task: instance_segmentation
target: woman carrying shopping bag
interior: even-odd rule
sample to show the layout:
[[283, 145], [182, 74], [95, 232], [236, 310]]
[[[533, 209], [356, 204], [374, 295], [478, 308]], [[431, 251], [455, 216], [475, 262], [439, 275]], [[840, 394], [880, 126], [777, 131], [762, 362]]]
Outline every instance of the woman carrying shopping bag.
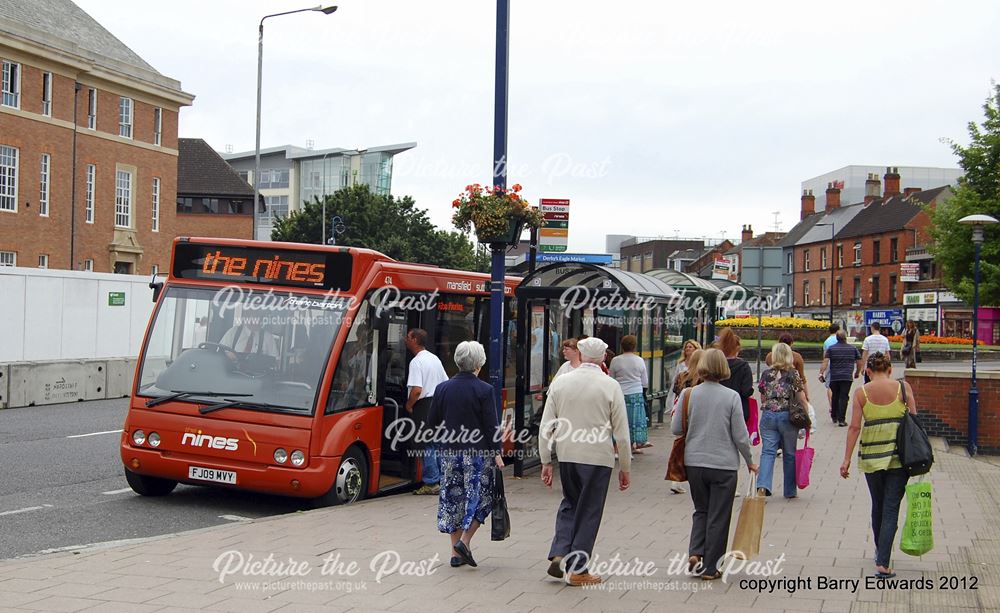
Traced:
[[680, 405], [687, 403], [686, 433], [684, 429], [684, 411], [679, 407], [672, 419], [672, 430], [675, 435], [686, 434], [684, 462], [694, 507], [691, 536], [689, 546], [689, 572], [698, 572], [703, 580], [718, 580], [722, 575], [718, 568], [719, 560], [726, 551], [737, 484], [737, 473], [741, 454], [753, 474], [759, 469], [753, 460], [739, 394], [722, 386], [720, 382], [730, 377], [730, 371], [725, 355], [719, 349], [708, 349], [700, 358], [697, 369], [703, 382], [692, 388], [683, 390]]
[[790, 422], [790, 413], [794, 403], [804, 407], [806, 400], [803, 382], [794, 365], [792, 351], [786, 343], [776, 343], [771, 352], [771, 368], [762, 375], [757, 387], [761, 395], [762, 415], [760, 422], [760, 430], [763, 443], [760, 465], [760, 472], [757, 479], [758, 495], [771, 496], [773, 472], [777, 451], [782, 450], [783, 474], [783, 492], [785, 499], [797, 497], [796, 476], [796, 451], [799, 428]]
[[869, 357], [866, 368], [870, 381], [854, 394], [851, 419], [843, 463], [839, 472], [844, 479], [848, 478], [854, 449], [860, 437], [859, 468], [864, 472], [872, 502], [872, 529], [876, 547], [875, 576], [881, 578], [896, 577], [890, 566], [892, 546], [897, 529], [900, 504], [904, 495], [909, 475], [900, 462], [896, 442], [898, 429], [906, 412], [916, 414], [916, 400], [908, 383], [892, 379], [891, 356], [877, 352]]

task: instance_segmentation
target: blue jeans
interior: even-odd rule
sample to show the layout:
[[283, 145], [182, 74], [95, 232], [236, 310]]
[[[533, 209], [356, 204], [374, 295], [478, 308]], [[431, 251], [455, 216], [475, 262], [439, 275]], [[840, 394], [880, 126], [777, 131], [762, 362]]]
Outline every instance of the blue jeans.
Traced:
[[873, 535], [876, 546], [876, 564], [885, 567], [889, 567], [893, 543], [898, 526], [898, 517], [901, 503], [909, 477], [905, 470], [898, 468], [894, 469], [883, 470], [865, 474], [872, 502], [872, 513], [871, 518]]
[[441, 479], [440, 456], [439, 457], [438, 443], [428, 443], [424, 449], [422, 459], [423, 463], [422, 480], [425, 485], [435, 485], [440, 483]]
[[757, 487], [765, 489], [770, 495], [776, 454], [779, 447], [783, 452], [782, 459], [783, 465], [784, 497], [795, 497], [797, 492], [796, 479], [795, 454], [797, 446], [798, 429], [790, 424], [788, 411], [775, 412], [764, 410], [760, 423], [760, 431], [763, 445], [757, 482]]

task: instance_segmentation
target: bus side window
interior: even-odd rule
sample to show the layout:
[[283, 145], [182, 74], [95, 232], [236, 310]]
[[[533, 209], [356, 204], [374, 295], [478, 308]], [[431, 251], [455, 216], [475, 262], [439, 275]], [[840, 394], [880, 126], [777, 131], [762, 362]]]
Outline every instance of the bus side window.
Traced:
[[331, 387], [326, 409], [326, 414], [357, 407], [370, 406], [367, 389], [372, 377], [377, 375], [371, 367], [373, 336], [368, 314], [368, 309], [363, 306], [358, 310], [337, 365]]

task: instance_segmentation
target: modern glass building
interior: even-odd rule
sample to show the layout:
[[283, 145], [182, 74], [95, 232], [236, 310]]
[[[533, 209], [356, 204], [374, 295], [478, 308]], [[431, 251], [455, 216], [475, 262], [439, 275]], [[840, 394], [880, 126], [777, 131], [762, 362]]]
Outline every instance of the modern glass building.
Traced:
[[[337, 148], [318, 150], [296, 147], [290, 145], [261, 149], [260, 191], [265, 203], [266, 211], [257, 211], [257, 240], [269, 240], [275, 217], [282, 217], [301, 208], [302, 203], [334, 193], [344, 187], [361, 184], [368, 185], [374, 193], [386, 195], [391, 193], [393, 159], [395, 155], [416, 147], [416, 142], [410, 142], [357, 150]], [[220, 154], [252, 186], [255, 166], [255, 151]]]

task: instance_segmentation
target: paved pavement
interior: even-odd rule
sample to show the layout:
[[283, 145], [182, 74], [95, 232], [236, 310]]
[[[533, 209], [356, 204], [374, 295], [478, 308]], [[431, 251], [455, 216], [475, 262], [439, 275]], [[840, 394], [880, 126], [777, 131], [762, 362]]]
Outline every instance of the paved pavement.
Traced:
[[[1000, 609], [1000, 524], [994, 518], [1000, 503], [1000, 466], [941, 450], [931, 478], [934, 484], [935, 550], [917, 559], [895, 552], [893, 563], [901, 579], [930, 579], [932, 589], [866, 588], [864, 579], [873, 569], [867, 490], [857, 468], [846, 482], [837, 476], [846, 429], [830, 426], [820, 400], [813, 483], [794, 500], [768, 498], [760, 562], [770, 562], [773, 576], [751, 575], [748, 568], [709, 585], [670, 573], [671, 560], [685, 556], [691, 509], [689, 495], [670, 495], [663, 478], [671, 436], [663, 429], [650, 431], [655, 447], [633, 462], [633, 488], [626, 492], [611, 491], [596, 551], [599, 562], [638, 560], [656, 569], [650, 577], [607, 573], [608, 583], [601, 591], [572, 588], [545, 575], [547, 551], [560, 489], [545, 489], [535, 476], [507, 483], [513, 529], [511, 539], [491, 543], [486, 532], [472, 541], [479, 568], [449, 568], [447, 538], [435, 531], [436, 499], [399, 494], [354, 505], [237, 523], [143, 541], [0, 561], [0, 611], [127, 611], [131, 612], [230, 611], [251, 612], [428, 611], [612, 611], [617, 612], [690, 611], [724, 613], [747, 610], [774, 611], [951, 612]], [[774, 592], [752, 590], [751, 579], [780, 580]], [[821, 579], [861, 580], [857, 591], [847, 582], [821, 589]], [[799, 580], [811, 584], [790, 594], [788, 589]], [[612, 572], [628, 570], [612, 563]]]

